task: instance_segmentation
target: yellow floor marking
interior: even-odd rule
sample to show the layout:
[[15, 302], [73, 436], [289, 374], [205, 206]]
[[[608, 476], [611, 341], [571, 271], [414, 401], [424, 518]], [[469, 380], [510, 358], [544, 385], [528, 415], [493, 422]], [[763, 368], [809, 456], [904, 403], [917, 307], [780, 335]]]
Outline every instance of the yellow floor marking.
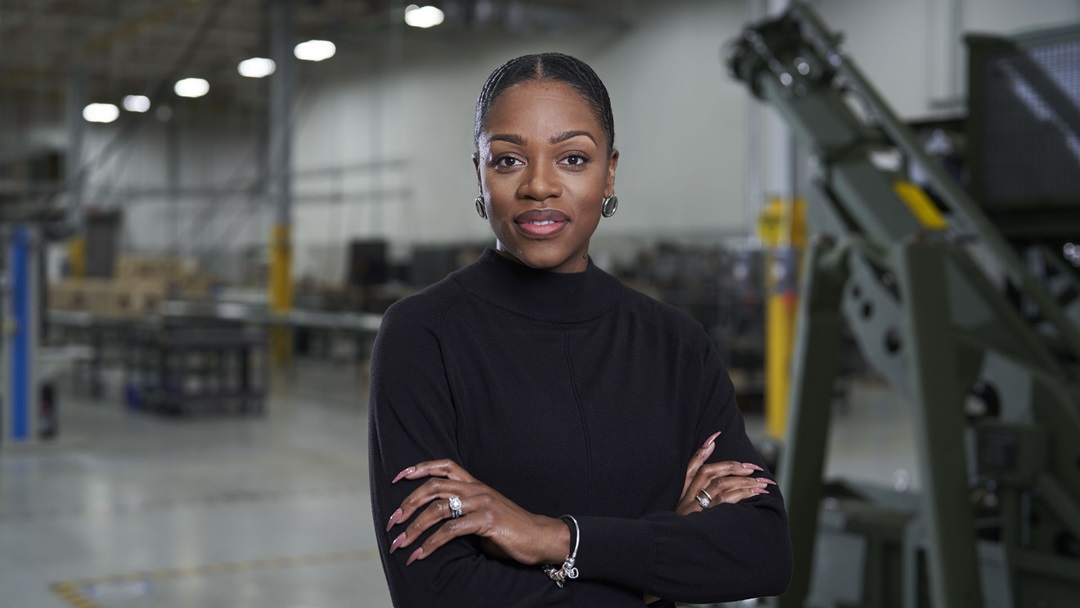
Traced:
[[265, 558], [159, 570], [139, 572], [58, 582], [49, 586], [52, 591], [73, 608], [103, 608], [86, 597], [82, 591], [86, 586], [143, 581], [173, 580], [240, 572], [246, 573], [285, 568], [362, 561], [378, 559], [379, 555], [377, 548], [370, 549], [304, 556]]

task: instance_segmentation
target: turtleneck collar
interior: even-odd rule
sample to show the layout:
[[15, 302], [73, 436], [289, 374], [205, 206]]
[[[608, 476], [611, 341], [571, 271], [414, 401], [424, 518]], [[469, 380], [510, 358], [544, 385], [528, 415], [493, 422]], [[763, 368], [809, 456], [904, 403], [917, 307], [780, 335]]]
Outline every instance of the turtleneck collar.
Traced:
[[485, 250], [476, 262], [456, 274], [455, 278], [468, 292], [493, 305], [523, 316], [542, 321], [570, 323], [586, 321], [605, 313], [618, 301], [621, 285], [616, 279], [594, 265], [590, 258], [587, 270], [577, 273], [558, 273], [535, 269], [508, 259], [490, 248]]

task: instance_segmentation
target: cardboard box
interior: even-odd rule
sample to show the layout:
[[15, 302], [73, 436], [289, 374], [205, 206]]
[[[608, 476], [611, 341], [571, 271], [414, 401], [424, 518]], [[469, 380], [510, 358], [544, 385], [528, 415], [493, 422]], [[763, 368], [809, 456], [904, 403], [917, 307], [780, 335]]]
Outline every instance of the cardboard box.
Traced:
[[126, 318], [156, 314], [161, 304], [166, 298], [168, 285], [166, 281], [161, 279], [117, 279], [107, 286], [103, 308], [95, 312], [104, 316]]
[[209, 297], [213, 288], [214, 280], [210, 275], [197, 272], [190, 272], [171, 282], [169, 291], [170, 297], [182, 299], [203, 299]]
[[194, 264], [184, 259], [176, 257], [134, 254], [123, 254], [117, 257], [114, 275], [118, 279], [162, 279], [168, 281], [178, 280], [194, 270]]
[[49, 285], [49, 308], [59, 310], [85, 312], [108, 317], [131, 317], [157, 313], [161, 303], [167, 295], [167, 281], [157, 279], [68, 279]]
[[107, 308], [110, 295], [109, 286], [112, 280], [104, 279], [69, 279], [50, 285], [48, 306], [53, 309], [96, 313]]

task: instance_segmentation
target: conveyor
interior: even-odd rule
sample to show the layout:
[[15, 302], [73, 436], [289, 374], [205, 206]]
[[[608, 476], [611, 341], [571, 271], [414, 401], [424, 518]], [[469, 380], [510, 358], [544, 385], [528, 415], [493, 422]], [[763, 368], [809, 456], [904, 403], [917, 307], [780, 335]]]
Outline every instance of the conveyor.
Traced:
[[[814, 241], [806, 252], [791, 395], [789, 433], [780, 467], [781, 485], [787, 500], [795, 554], [796, 576], [779, 606], [990, 606], [1008, 608], [1080, 606], [1080, 330], [966, 192], [922, 148], [922, 144], [890, 108], [812, 9], [797, 3], [779, 18], [749, 26], [732, 46], [728, 59], [732, 73], [758, 97], [777, 109], [812, 156], [808, 214]], [[917, 498], [827, 485], [822, 481], [840, 339], [846, 324], [872, 368], [913, 404], [921, 491]], [[917, 167], [927, 179], [925, 190], [873, 160], [882, 149], [902, 155], [905, 167]], [[1023, 295], [1025, 312], [1005, 295], [1007, 285]]]

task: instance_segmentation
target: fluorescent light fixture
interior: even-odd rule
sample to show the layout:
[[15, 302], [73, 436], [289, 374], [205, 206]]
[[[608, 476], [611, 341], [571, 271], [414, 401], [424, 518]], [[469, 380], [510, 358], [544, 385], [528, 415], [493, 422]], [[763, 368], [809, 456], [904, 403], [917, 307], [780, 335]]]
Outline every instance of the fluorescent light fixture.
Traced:
[[444, 20], [444, 13], [438, 8], [434, 6], [419, 6], [414, 4], [406, 7], [405, 12], [405, 21], [407, 25], [420, 28], [429, 28], [441, 24]]
[[148, 97], [141, 95], [128, 95], [123, 98], [122, 104], [124, 109], [130, 112], [142, 113], [148, 111], [151, 105], [151, 103]]
[[207, 94], [209, 90], [209, 83], [205, 79], [197, 78], [185, 78], [177, 82], [174, 87], [175, 92], [179, 97], [196, 98], [201, 97]]
[[103, 103], [91, 103], [86, 106], [83, 111], [83, 116], [86, 121], [98, 123], [110, 123], [116, 120], [119, 115], [119, 110], [117, 106], [113, 104]]
[[237, 69], [240, 75], [249, 78], [262, 78], [275, 73], [276, 65], [272, 59], [259, 57], [253, 57], [240, 62]]
[[294, 49], [294, 54], [297, 59], [308, 61], [322, 61], [331, 57], [336, 53], [336, 47], [334, 43], [324, 40], [310, 40], [299, 44]]

